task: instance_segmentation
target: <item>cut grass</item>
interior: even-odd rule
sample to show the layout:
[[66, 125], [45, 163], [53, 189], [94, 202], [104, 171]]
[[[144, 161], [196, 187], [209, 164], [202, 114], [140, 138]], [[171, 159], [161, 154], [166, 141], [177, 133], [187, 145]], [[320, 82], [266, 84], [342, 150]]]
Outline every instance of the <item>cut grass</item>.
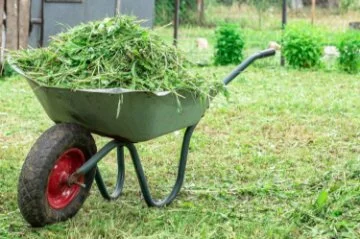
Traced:
[[134, 90], [157, 92], [169, 91], [177, 95], [182, 91], [187, 91], [205, 98], [211, 92], [222, 88], [222, 84], [214, 84], [210, 80], [192, 72], [191, 65], [185, 58], [178, 49], [170, 44], [166, 44], [161, 38], [152, 31], [140, 26], [141, 22], [132, 17], [120, 16], [81, 24], [53, 37], [47, 48], [27, 49], [9, 52], [10, 56], [9, 63], [23, 71], [25, 75], [42, 85], [74, 89], [90, 89], [123, 88]]
[[[95, 187], [82, 209], [74, 219], [40, 229], [30, 229], [17, 210], [16, 195], [17, 181], [22, 163], [31, 146], [39, 135], [52, 125], [24, 81], [14, 78], [0, 82], [0, 201], [0, 237], [7, 238], [217, 238], [358, 238], [360, 234], [360, 184], [359, 180], [360, 164], [360, 102], [359, 97], [360, 81], [354, 76], [338, 73], [310, 72], [265, 68], [261, 70], [253, 67], [230, 86], [231, 95], [228, 102], [222, 97], [217, 97], [196, 130], [192, 140], [184, 188], [172, 205], [164, 209], [147, 208], [140, 195], [136, 178], [130, 160], [127, 159], [125, 194], [117, 201], [109, 203], [103, 200]], [[139, 145], [145, 170], [155, 195], [165, 195], [171, 188], [175, 175], [181, 136], [174, 133]], [[107, 176], [105, 180], [112, 184], [115, 177], [113, 158], [107, 157], [100, 165]], [[198, 69], [223, 77], [232, 67], [213, 67]], [[99, 147], [106, 142], [105, 138], [96, 137]]]

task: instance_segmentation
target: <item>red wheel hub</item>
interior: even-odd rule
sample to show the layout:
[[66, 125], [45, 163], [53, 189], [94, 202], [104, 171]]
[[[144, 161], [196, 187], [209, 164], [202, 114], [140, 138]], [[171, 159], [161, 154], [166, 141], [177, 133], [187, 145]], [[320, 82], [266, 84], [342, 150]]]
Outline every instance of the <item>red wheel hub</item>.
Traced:
[[[70, 204], [80, 191], [80, 186], [75, 184], [71, 185], [68, 185], [68, 178], [79, 168], [85, 163], [85, 157], [83, 153], [80, 149], [76, 148], [71, 148], [62, 154], [57, 160], [49, 176], [48, 180], [48, 184], [46, 194], [48, 202], [51, 207], [55, 209], [60, 209], [64, 208]], [[77, 181], [80, 183], [84, 183], [84, 176], [80, 176]]]

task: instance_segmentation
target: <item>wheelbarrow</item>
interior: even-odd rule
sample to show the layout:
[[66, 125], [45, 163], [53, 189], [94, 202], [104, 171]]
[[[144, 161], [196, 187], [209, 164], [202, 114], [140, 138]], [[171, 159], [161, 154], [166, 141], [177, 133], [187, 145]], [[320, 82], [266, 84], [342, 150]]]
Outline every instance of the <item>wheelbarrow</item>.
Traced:
[[[156, 93], [145, 91], [138, 91], [122, 89], [86, 90], [75, 90], [39, 85], [35, 80], [31, 79], [20, 69], [13, 65], [12, 67], [26, 79], [49, 117], [55, 124], [41, 135], [32, 147], [22, 167], [18, 187], [18, 202], [21, 213], [28, 223], [35, 227], [40, 227], [44, 225], [66, 220], [74, 216], [82, 206], [88, 195], [94, 179], [102, 196], [108, 200], [115, 200], [120, 196], [123, 188], [125, 175], [124, 148], [129, 151], [145, 202], [148, 206], [161, 207], [169, 205], [175, 198], [181, 189], [184, 179], [190, 140], [196, 126], [204, 114], [210, 102], [188, 92], [178, 92], [185, 97], [177, 98], [175, 94], [167, 92]], [[152, 198], [135, 143], [146, 141], [186, 127], [183, 139], [176, 181], [169, 195], [162, 200], [156, 200]], [[113, 150], [117, 149], [117, 178], [113, 192], [109, 192], [103, 180], [97, 163]], [[269, 49], [253, 55], [235, 68], [222, 82], [227, 85], [253, 62], [258, 59], [275, 55], [275, 50]], [[91, 133], [108, 137], [113, 139], [98, 151]]]

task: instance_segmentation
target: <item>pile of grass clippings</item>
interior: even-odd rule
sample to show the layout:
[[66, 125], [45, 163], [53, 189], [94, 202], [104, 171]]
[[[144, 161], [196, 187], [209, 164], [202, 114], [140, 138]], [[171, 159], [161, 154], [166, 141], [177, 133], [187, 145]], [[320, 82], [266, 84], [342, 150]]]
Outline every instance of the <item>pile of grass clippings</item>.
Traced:
[[122, 17], [115, 17], [80, 25], [70, 29], [66, 32], [53, 37], [47, 48], [23, 50], [10, 53], [12, 63], [24, 71], [26, 75], [43, 85], [75, 89], [90, 89], [121, 88], [150, 91], [154, 92], [169, 91], [176, 93], [180, 90], [187, 90], [202, 95], [207, 95], [211, 92], [224, 89], [222, 84], [217, 84], [211, 79], [202, 77], [198, 74], [191, 73], [191, 63], [174, 47], [165, 43], [153, 32], [140, 26], [141, 22], [131, 17], [124, 16]]

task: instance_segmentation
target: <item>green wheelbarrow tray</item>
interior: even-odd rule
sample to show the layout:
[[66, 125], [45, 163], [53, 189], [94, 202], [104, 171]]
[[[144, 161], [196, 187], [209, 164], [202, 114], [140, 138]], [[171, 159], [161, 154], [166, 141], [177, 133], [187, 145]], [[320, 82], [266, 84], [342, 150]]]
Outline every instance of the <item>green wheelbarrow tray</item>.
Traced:
[[180, 96], [176, 96], [174, 93], [168, 92], [153, 93], [148, 91], [139, 91], [122, 89], [118, 88], [112, 89], [90, 90], [74, 90], [62, 88], [43, 86], [28, 77], [18, 68], [13, 66], [16, 71], [26, 78], [28, 82], [50, 119], [56, 123], [74, 123], [82, 126], [92, 132], [101, 135], [128, 142], [139, 142], [149, 140], [168, 133], [196, 124], [204, 114], [209, 105], [207, 100], [203, 97], [199, 97], [190, 92], [179, 92]]

